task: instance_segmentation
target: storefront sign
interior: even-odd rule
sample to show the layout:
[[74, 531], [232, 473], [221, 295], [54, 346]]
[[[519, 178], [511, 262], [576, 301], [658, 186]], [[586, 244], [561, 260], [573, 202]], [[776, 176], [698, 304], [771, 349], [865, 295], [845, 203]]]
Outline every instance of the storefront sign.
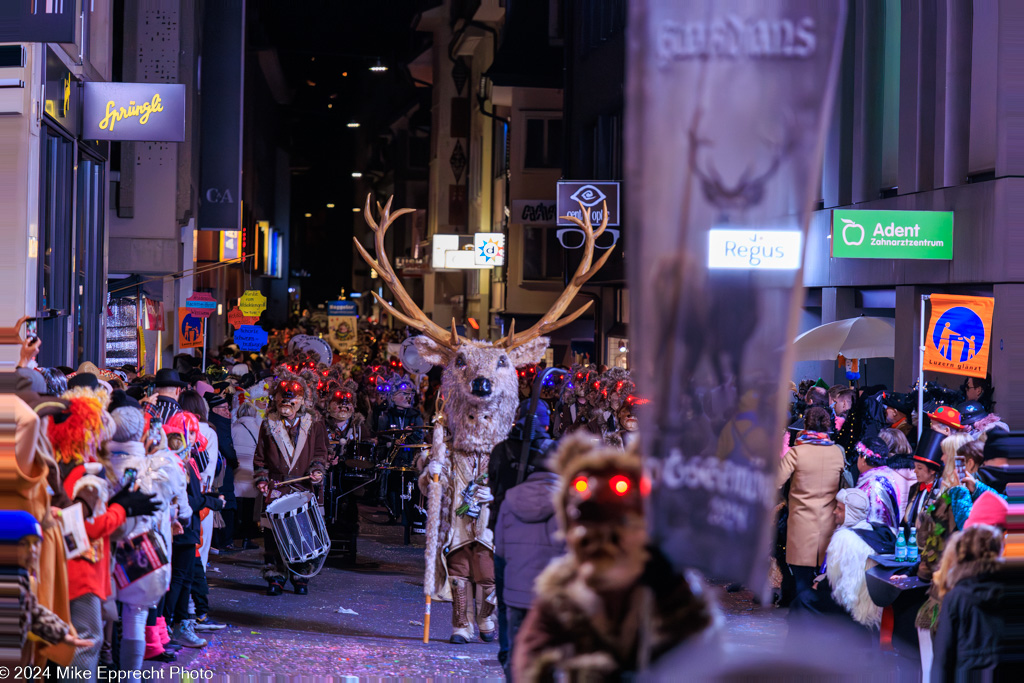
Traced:
[[128, 83], [86, 82], [83, 86], [83, 138], [97, 140], [181, 142], [185, 139], [185, 106], [186, 92], [184, 84]]
[[754, 230], [710, 229], [708, 239], [708, 268], [719, 268], [753, 270], [764, 270], [795, 269], [800, 267], [802, 236], [800, 230]]
[[342, 352], [349, 350], [356, 345], [358, 337], [358, 306], [355, 302], [344, 300], [328, 302], [328, 342], [335, 351]]
[[555, 225], [559, 214], [556, 200], [513, 200], [511, 208], [511, 222], [516, 223], [535, 225]]
[[204, 319], [208, 318], [217, 310], [217, 303], [209, 292], [196, 292], [186, 300], [186, 309], [192, 315]]
[[930, 294], [931, 314], [925, 336], [924, 369], [943, 373], [981, 378], [987, 377], [994, 305], [994, 298]]
[[835, 209], [832, 218], [832, 257], [839, 258], [917, 259], [948, 260], [953, 259], [953, 212], [861, 210], [843, 210]]
[[179, 330], [179, 349], [203, 348], [204, 344], [204, 326], [203, 319], [190, 313], [187, 308], [182, 307], [178, 309]]
[[243, 325], [233, 334], [233, 341], [242, 351], [259, 352], [267, 345], [268, 337], [268, 332], [258, 325]]
[[488, 233], [474, 233], [474, 242], [475, 264], [482, 267], [501, 266], [505, 265], [505, 233], [490, 232]]
[[47, 46], [45, 52], [46, 59], [44, 97], [44, 110], [47, 115], [71, 133], [77, 135], [79, 131], [79, 112], [81, 92], [78, 81], [51, 47]]
[[560, 181], [557, 185], [557, 226], [571, 226], [576, 224], [564, 217], [568, 216], [582, 220], [584, 215], [579, 205], [590, 211], [592, 225], [599, 226], [604, 217], [603, 206], [607, 204], [609, 226], [618, 226], [620, 222], [620, 183], [616, 181]]
[[246, 290], [239, 300], [238, 306], [244, 315], [258, 318], [267, 307], [267, 300], [260, 290]]
[[201, 74], [202, 92], [200, 108], [201, 140], [199, 209], [198, 224], [200, 229], [239, 230], [242, 171], [242, 105], [243, 97], [245, 0], [219, 0], [204, 4]]
[[241, 245], [241, 231], [222, 231], [220, 234], [220, 262], [237, 260], [242, 256]]
[[[801, 250], [819, 192], [822, 157], [839, 70], [847, 7], [841, 0], [687, 0], [630, 0], [624, 145], [629, 217], [629, 328], [638, 331], [627, 346], [632, 374], [651, 403], [637, 407], [646, 469], [652, 475], [647, 517], [651, 540], [678, 570], [695, 568], [722, 581], [736, 581], [763, 597], [767, 595], [767, 561], [775, 532], [780, 435], [786, 430], [780, 388], [789, 378], [789, 349], [803, 295], [799, 272]], [[703, 416], [710, 396], [715, 410]]]
[[457, 251], [459, 248], [459, 235], [455, 234], [435, 234], [432, 241], [431, 260], [431, 267], [436, 270], [445, 268], [446, 253], [449, 251]]

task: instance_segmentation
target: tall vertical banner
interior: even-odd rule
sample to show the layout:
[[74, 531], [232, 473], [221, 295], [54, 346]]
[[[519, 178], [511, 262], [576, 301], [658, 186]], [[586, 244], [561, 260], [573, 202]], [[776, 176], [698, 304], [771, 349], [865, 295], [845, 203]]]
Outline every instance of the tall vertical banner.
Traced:
[[784, 391], [792, 361], [787, 350], [795, 332], [801, 287], [802, 248], [814, 204], [820, 196], [821, 162], [836, 84], [846, 10], [843, 1], [797, 0], [692, 0], [688, 2], [632, 1], [628, 41], [626, 172], [630, 256], [631, 326], [638, 384], [651, 401], [641, 409], [642, 448], [652, 485], [648, 508], [651, 538], [677, 568], [693, 567], [715, 578], [742, 582], [757, 593], [766, 590], [778, 466], [784, 431]]
[[358, 307], [355, 302], [344, 300], [328, 301], [328, 340], [332, 349], [339, 353], [347, 351], [356, 345], [358, 338]]
[[925, 332], [924, 357], [923, 369], [944, 373], [979, 378], [987, 378], [994, 306], [994, 298], [933, 294], [929, 298], [931, 306], [931, 315]]

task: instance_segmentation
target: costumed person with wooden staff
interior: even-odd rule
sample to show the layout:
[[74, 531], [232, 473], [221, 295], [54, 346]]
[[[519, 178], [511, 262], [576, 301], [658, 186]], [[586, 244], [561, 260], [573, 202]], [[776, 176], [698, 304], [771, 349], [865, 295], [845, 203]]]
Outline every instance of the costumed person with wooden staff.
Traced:
[[[319, 499], [322, 495], [319, 485], [323, 481], [328, 457], [327, 437], [324, 425], [314, 413], [307, 410], [305, 403], [306, 389], [305, 383], [299, 376], [280, 372], [273, 387], [272, 404], [261, 426], [254, 458], [254, 480], [267, 505], [289, 493], [304, 491], [313, 492]], [[281, 557], [276, 540], [268, 522], [264, 518], [264, 563], [263, 578], [268, 582], [267, 595], [273, 596], [282, 594], [284, 585], [290, 576], [296, 594], [303, 595], [308, 594], [308, 579], [299, 575], [312, 573], [312, 566], [297, 565], [290, 568]]]
[[496, 599], [494, 593], [493, 532], [488, 528], [490, 493], [486, 477], [490, 455], [495, 446], [506, 438], [513, 425], [519, 391], [516, 368], [541, 361], [549, 340], [542, 336], [574, 321], [590, 307], [589, 303], [568, 315], [564, 314], [584, 284], [600, 269], [614, 251], [610, 249], [594, 263], [595, 241], [607, 226], [607, 209], [603, 223], [596, 231], [590, 223], [590, 211], [581, 205], [584, 220], [572, 219], [585, 234], [582, 259], [569, 284], [550, 309], [532, 328], [517, 334], [512, 323], [508, 335], [493, 343], [459, 338], [454, 323], [450, 332], [431, 320], [404, 289], [389, 262], [383, 241], [392, 221], [411, 210], [403, 209], [391, 214], [391, 202], [378, 209], [380, 223], [374, 222], [370, 195], [363, 215], [375, 235], [376, 260], [354, 239], [357, 251], [388, 285], [404, 314], [375, 293], [376, 301], [395, 318], [423, 334], [413, 339], [420, 357], [435, 366], [444, 366], [441, 388], [443, 407], [438, 412], [429, 459], [421, 463], [420, 490], [428, 496], [428, 512], [424, 592], [429, 599], [453, 601], [451, 643], [465, 644], [473, 637], [471, 604], [476, 600], [475, 616], [481, 639], [488, 642], [497, 638]]

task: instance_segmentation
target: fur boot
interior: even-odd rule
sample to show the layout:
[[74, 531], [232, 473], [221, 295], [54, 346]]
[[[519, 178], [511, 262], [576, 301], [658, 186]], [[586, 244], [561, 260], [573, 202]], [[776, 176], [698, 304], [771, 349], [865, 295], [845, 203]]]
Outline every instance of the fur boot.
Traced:
[[155, 627], [146, 627], [149, 628], [156, 628], [161, 645], [166, 645], [170, 642], [170, 638], [165, 617], [162, 616], [157, 618], [157, 623]]
[[161, 640], [160, 630], [159, 626], [147, 626], [145, 628], [145, 635], [144, 658], [147, 660], [163, 655], [165, 651], [164, 644]]
[[466, 578], [450, 578], [452, 598], [452, 634], [449, 641], [454, 644], [466, 644], [472, 639], [474, 635], [469, 613], [471, 596], [471, 584]]

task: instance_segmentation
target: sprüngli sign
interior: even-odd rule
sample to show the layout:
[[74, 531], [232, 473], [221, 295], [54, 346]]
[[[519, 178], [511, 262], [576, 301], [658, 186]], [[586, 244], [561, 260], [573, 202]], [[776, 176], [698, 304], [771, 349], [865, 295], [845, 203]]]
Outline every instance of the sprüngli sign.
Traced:
[[839, 258], [916, 259], [947, 260], [953, 259], [953, 212], [864, 210], [836, 210], [832, 212], [832, 257]]
[[185, 84], [84, 82], [83, 87], [83, 138], [95, 140], [179, 142], [184, 141], [185, 123]]

